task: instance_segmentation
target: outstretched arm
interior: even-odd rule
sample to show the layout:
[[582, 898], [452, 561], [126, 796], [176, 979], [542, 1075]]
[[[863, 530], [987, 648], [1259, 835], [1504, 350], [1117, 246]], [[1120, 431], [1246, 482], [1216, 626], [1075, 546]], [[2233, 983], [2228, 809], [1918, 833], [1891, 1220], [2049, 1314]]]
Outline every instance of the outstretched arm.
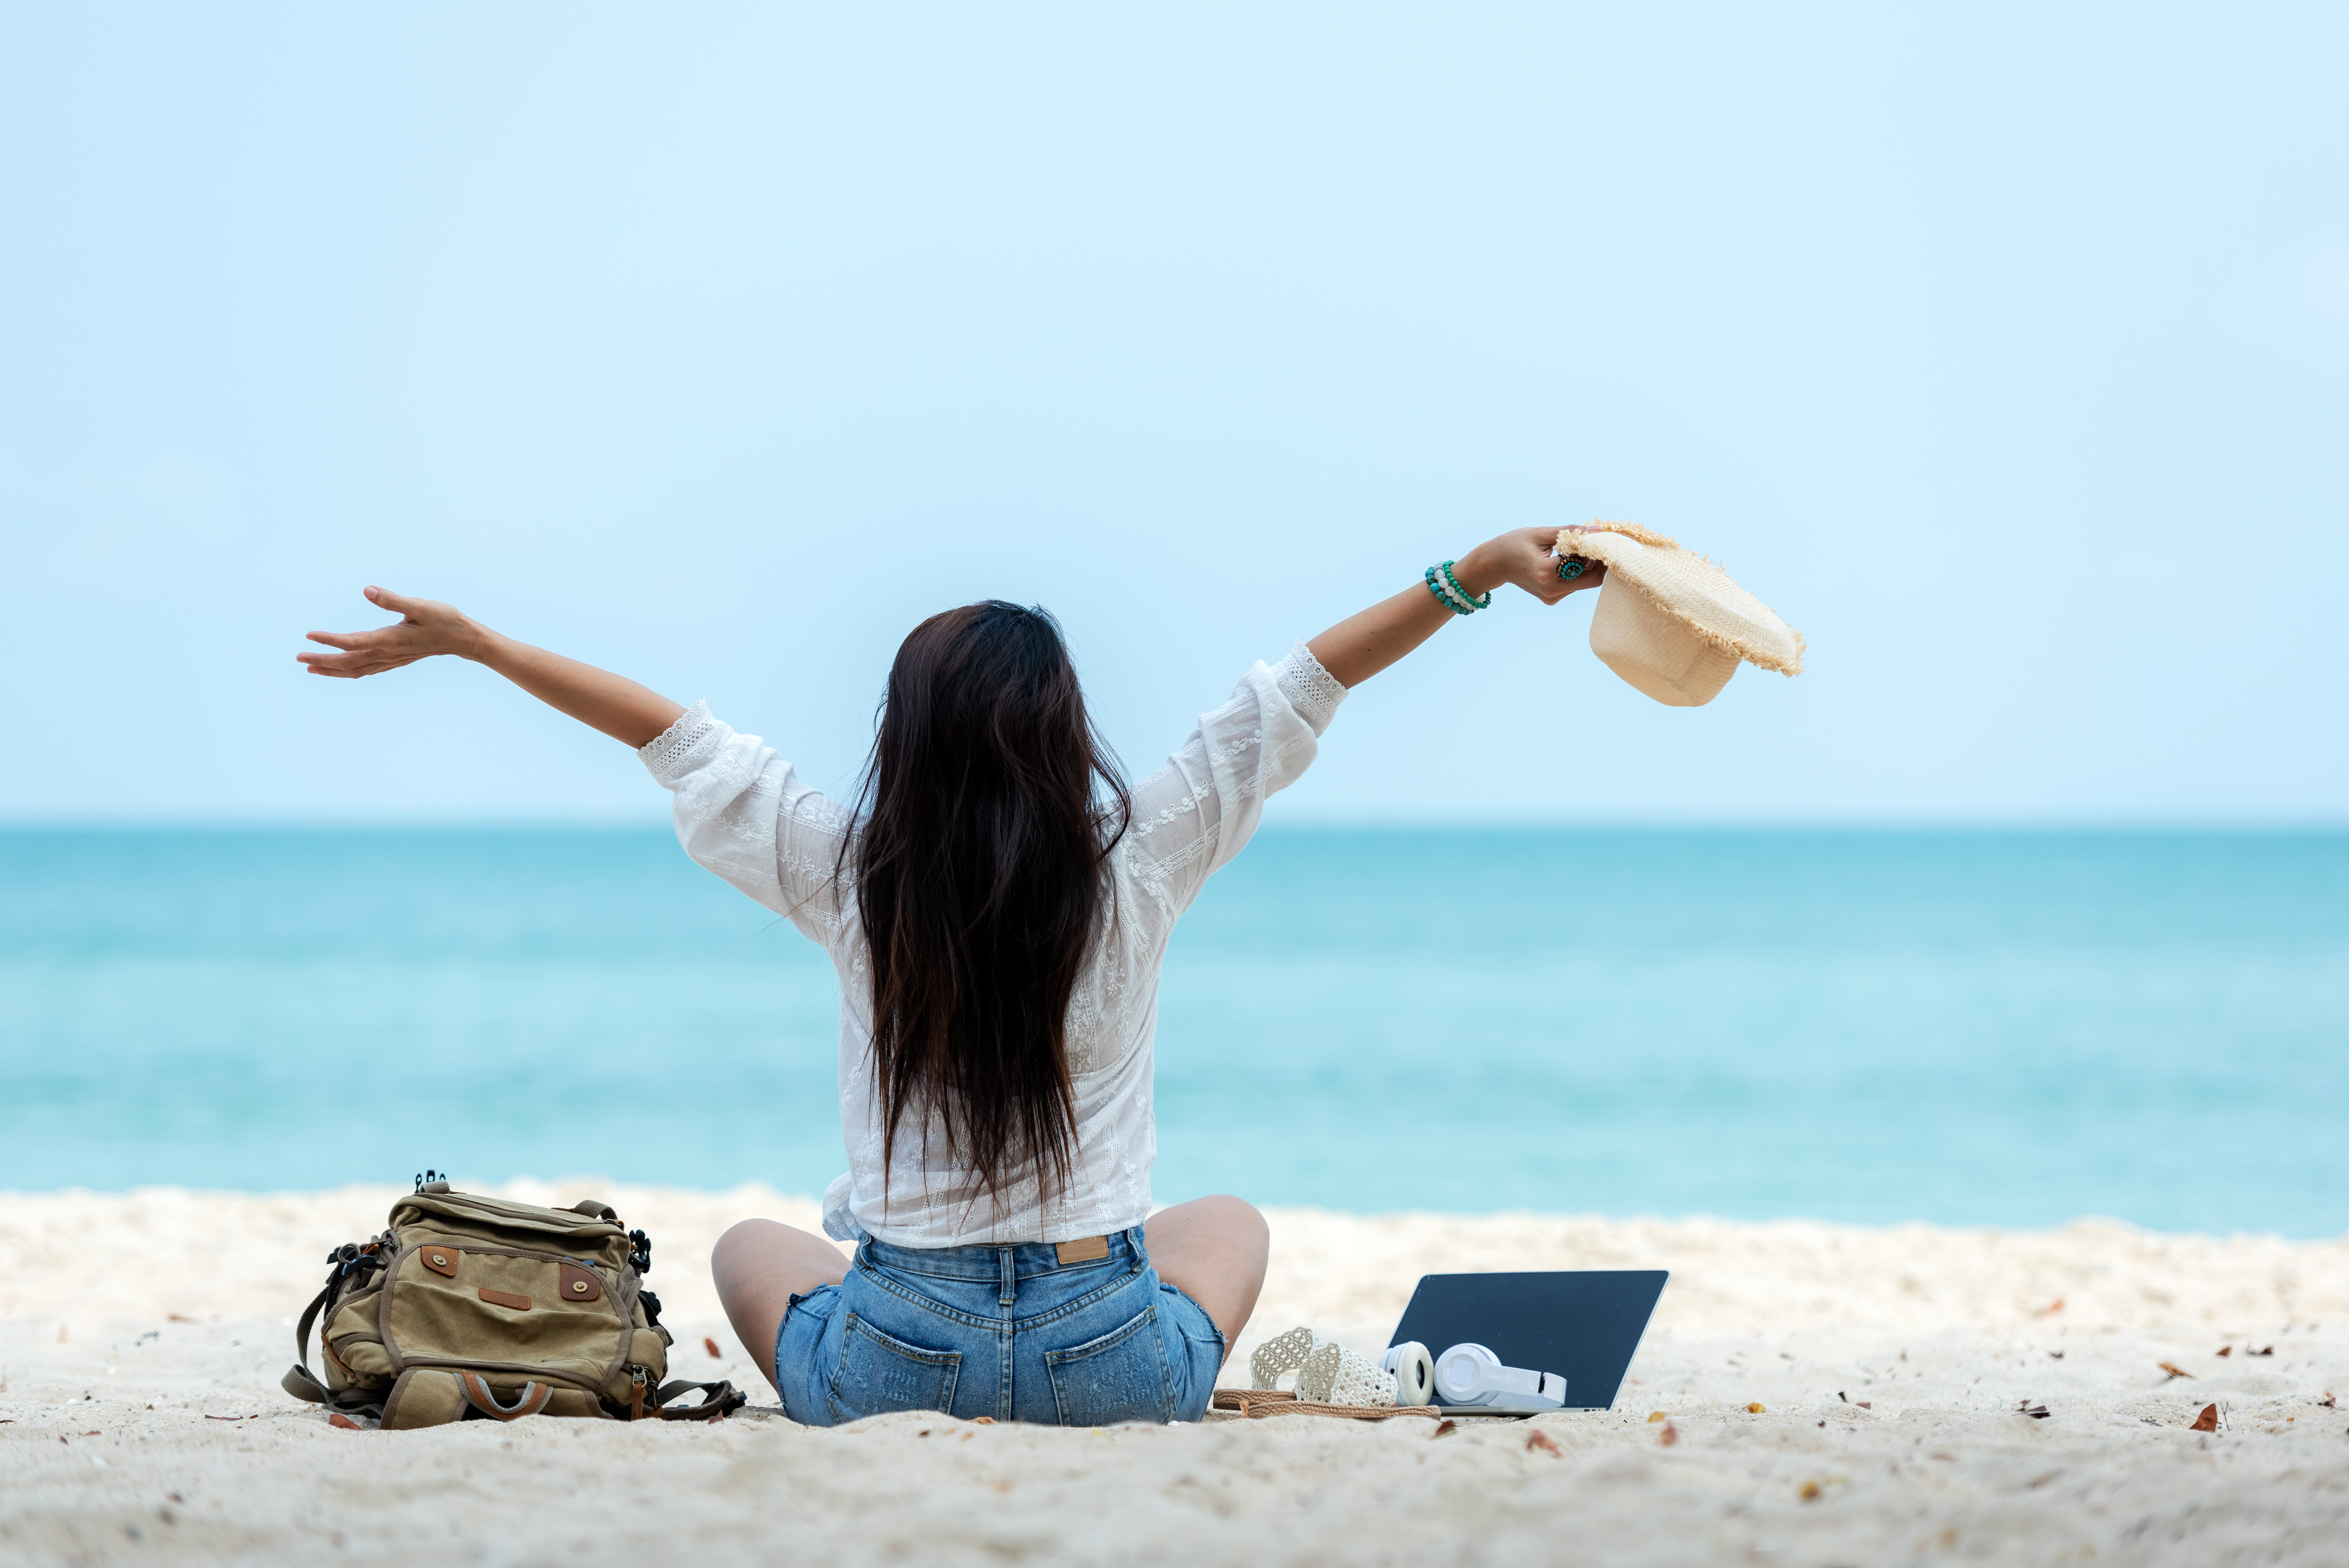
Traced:
[[[1312, 655], [1336, 681], [1350, 689], [1402, 659], [1455, 617], [1422, 583], [1406, 589], [1329, 628], [1308, 643]], [[1557, 576], [1558, 559], [1551, 553], [1559, 529], [1547, 526], [1514, 530], [1481, 544], [1453, 566], [1454, 576], [1470, 594], [1481, 597], [1505, 584], [1514, 584], [1550, 606], [1574, 592], [1599, 585], [1605, 579], [1604, 565], [1594, 564], [1583, 576], [1569, 581]]]
[[679, 704], [626, 678], [502, 636], [444, 603], [408, 598], [371, 586], [364, 591], [369, 602], [402, 617], [398, 622], [370, 631], [348, 634], [308, 633], [308, 639], [343, 651], [332, 654], [304, 652], [296, 657], [314, 674], [356, 680], [438, 655], [453, 655], [483, 664], [556, 709], [633, 747], [642, 747], [661, 735], [687, 711]]

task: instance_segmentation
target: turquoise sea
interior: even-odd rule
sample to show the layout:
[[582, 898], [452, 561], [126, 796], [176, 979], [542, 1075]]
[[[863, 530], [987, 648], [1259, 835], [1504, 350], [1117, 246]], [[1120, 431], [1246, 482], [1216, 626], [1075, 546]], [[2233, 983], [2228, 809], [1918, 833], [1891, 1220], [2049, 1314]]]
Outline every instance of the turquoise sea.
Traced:
[[[1177, 933], [1165, 975], [1159, 1037], [1160, 1199], [1217, 1191], [1346, 1209], [1537, 1210], [2028, 1225], [2101, 1213], [2158, 1228], [2334, 1235], [2349, 1230], [2349, 834], [1361, 831], [1269, 830], [1212, 884]], [[665, 831], [74, 831], [0, 832], [0, 1189], [169, 1183], [256, 1189], [404, 1179], [429, 1164], [472, 1179], [582, 1174], [712, 1188], [752, 1179], [812, 1192], [843, 1167], [833, 1080], [835, 996], [829, 965], [789, 928], [689, 863]]]

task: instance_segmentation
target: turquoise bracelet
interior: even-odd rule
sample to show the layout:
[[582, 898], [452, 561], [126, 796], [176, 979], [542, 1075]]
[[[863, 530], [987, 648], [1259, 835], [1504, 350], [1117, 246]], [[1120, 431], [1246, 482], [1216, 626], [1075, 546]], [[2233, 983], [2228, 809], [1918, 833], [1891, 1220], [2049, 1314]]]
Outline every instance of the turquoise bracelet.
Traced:
[[1443, 564], [1443, 575], [1448, 586], [1475, 609], [1480, 610], [1490, 607], [1493, 594], [1489, 590], [1480, 597], [1469, 595], [1452, 571], [1453, 562], [1447, 561]]
[[1473, 604], [1455, 599], [1444, 582], [1439, 580], [1439, 567], [1432, 566], [1423, 573], [1423, 579], [1429, 590], [1440, 604], [1454, 615], [1464, 616], [1475, 613]]

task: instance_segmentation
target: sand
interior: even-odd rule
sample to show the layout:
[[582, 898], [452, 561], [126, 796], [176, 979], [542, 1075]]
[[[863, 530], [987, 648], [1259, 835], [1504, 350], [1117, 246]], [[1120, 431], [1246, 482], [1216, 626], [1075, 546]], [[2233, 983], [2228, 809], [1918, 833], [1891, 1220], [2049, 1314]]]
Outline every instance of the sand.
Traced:
[[[531, 1421], [397, 1433], [339, 1430], [278, 1391], [295, 1315], [316, 1287], [327, 1247], [378, 1230], [394, 1192], [371, 1189], [270, 1197], [163, 1190], [8, 1195], [0, 1217], [0, 1562], [478, 1563], [747, 1562], [1854, 1563], [1971, 1557], [2019, 1563], [2349, 1563], [2349, 1242], [2170, 1236], [2095, 1220], [2035, 1232], [1502, 1216], [1367, 1218], [1276, 1210], [1272, 1277], [1225, 1379], [1238, 1382], [1255, 1340], [1304, 1322], [1368, 1350], [1381, 1345], [1418, 1274], [1432, 1269], [1668, 1266], [1675, 1275], [1615, 1410], [1501, 1422], [1358, 1424], [1299, 1417], [1083, 1430], [981, 1426], [905, 1414], [823, 1431], [789, 1423], [719, 1316], [702, 1263], [717, 1232], [750, 1213], [812, 1225], [813, 1204], [754, 1189], [718, 1195], [564, 1182], [499, 1189], [537, 1202], [602, 1196], [657, 1238], [654, 1275], [679, 1343], [674, 1372], [755, 1388], [754, 1408], [718, 1425]], [[2215, 1403], [2220, 1429], [2190, 1429]]]

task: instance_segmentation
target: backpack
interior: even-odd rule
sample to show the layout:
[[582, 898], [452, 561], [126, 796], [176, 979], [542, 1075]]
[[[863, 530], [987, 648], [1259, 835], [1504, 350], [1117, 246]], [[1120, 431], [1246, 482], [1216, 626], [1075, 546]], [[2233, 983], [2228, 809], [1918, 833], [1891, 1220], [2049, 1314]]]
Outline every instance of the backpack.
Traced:
[[[650, 1242], [642, 1231], [626, 1231], [611, 1207], [591, 1199], [562, 1210], [457, 1192], [427, 1171], [412, 1195], [395, 1203], [382, 1235], [330, 1251], [326, 1284], [303, 1314], [296, 1330], [297, 1361], [280, 1382], [288, 1393], [344, 1417], [373, 1417], [386, 1429], [407, 1429], [480, 1417], [510, 1422], [526, 1416], [617, 1418], [717, 1419], [748, 1401], [728, 1383], [663, 1382], [671, 1336], [659, 1324], [658, 1298], [640, 1284], [650, 1265]], [[319, 1324], [324, 1379], [309, 1371], [307, 1345], [313, 1324]], [[671, 1402], [688, 1390], [704, 1396], [690, 1407]]]

